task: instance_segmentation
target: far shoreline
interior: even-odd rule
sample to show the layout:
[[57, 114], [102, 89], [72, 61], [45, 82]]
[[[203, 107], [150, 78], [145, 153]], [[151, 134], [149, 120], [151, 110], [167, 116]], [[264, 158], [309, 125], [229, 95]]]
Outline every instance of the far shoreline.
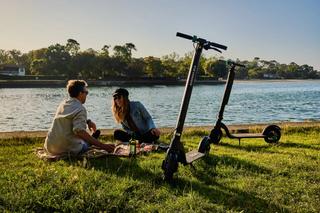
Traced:
[[[114, 79], [116, 80], [86, 80], [86, 81], [90, 87], [116, 86], [151, 86], [162, 85], [166, 86], [185, 85], [186, 81], [185, 79], [146, 79], [121, 80]], [[68, 80], [0, 80], [0, 88], [62, 88], [66, 85]], [[195, 80], [195, 84], [208, 85], [214, 85], [225, 84], [225, 80], [217, 80], [210, 79], [206, 80]]]
[[[184, 86], [186, 82], [186, 79], [178, 79], [174, 80], [170, 79], [171, 80], [165, 79], [147, 79], [125, 80], [120, 80], [116, 79], [114, 80], [86, 80], [89, 86], [92, 87], [118, 86], [124, 86], [129, 87], [134, 86], [138, 87], [143, 86]], [[66, 85], [68, 80], [6, 80], [0, 79], [0, 88], [64, 88]], [[252, 79], [248, 80], [244, 79], [238, 79], [234, 81], [238, 83], [255, 82], [292, 82], [313, 81], [320, 81], [320, 79]], [[215, 80], [211, 79], [205, 80], [201, 80], [195, 79], [195, 85], [222, 85], [226, 83], [226, 79], [220, 80]]]
[[[42, 130], [40, 131], [18, 131], [4, 132], [0, 132], [0, 139], [23, 138], [45, 138], [47, 133], [47, 131]], [[280, 126], [280, 128], [297, 127], [314, 127], [319, 126], [320, 128], [320, 121], [304, 121], [300, 122], [284, 122], [272, 123]], [[241, 130], [261, 128], [262, 129], [270, 123], [262, 123], [260, 124], [238, 124], [228, 125], [228, 128], [232, 131]], [[213, 126], [185, 126], [184, 129], [185, 132], [198, 130], [201, 131], [208, 131], [212, 130]], [[115, 129], [100, 129], [101, 131], [101, 135], [104, 136], [112, 136]], [[167, 134], [171, 133], [174, 131], [174, 127], [161, 127], [160, 129], [162, 133]]]

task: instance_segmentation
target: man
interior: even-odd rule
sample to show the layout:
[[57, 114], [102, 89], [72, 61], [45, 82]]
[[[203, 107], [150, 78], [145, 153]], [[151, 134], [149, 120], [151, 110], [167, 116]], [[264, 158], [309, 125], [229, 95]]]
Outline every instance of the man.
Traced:
[[57, 110], [51, 127], [46, 137], [44, 147], [48, 153], [55, 155], [59, 155], [63, 154], [68, 153], [75, 155], [83, 153], [88, 150], [88, 146], [92, 145], [110, 152], [114, 151], [114, 145], [101, 143], [99, 140], [92, 136], [86, 131], [87, 125], [90, 130], [97, 134], [96, 129], [96, 124], [90, 120], [87, 119], [87, 111], [83, 105], [85, 102], [88, 94], [87, 83], [82, 80], [69, 80], [67, 86], [67, 90], [70, 97], [62, 102], [60, 104]]

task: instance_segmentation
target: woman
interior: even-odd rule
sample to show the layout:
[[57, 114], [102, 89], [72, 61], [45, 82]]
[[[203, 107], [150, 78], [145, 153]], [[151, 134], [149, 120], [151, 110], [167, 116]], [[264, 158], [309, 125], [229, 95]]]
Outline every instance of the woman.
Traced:
[[114, 138], [122, 142], [127, 142], [131, 139], [137, 139], [141, 143], [143, 142], [148, 143], [152, 143], [159, 139], [160, 135], [160, 130], [156, 128], [151, 116], [146, 109], [143, 104], [137, 101], [130, 101], [128, 97], [129, 93], [126, 89], [122, 88], [118, 88], [113, 94], [112, 109], [113, 116], [117, 123], [121, 123], [122, 126], [125, 131], [121, 130], [114, 130]]

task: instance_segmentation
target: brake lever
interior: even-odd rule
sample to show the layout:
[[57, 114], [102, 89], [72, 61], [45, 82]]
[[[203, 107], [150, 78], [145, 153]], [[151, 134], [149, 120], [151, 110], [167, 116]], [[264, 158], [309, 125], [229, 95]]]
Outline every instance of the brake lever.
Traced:
[[216, 48], [212, 47], [209, 48], [212, 49], [218, 52], [222, 53], [222, 51]]
[[206, 43], [208, 44], [204, 45], [204, 48], [205, 50], [212, 49], [218, 52], [222, 53], [222, 51], [220, 49], [210, 46], [210, 44]]

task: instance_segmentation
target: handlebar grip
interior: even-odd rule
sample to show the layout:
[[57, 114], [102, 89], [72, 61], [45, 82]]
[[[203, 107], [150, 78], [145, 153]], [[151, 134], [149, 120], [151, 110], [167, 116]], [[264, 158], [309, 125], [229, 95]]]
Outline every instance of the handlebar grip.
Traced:
[[210, 42], [210, 46], [212, 46], [220, 49], [227, 50], [227, 46], [212, 42]]
[[177, 37], [180, 37], [191, 40], [193, 39], [193, 36], [192, 36], [178, 32], [176, 34]]

